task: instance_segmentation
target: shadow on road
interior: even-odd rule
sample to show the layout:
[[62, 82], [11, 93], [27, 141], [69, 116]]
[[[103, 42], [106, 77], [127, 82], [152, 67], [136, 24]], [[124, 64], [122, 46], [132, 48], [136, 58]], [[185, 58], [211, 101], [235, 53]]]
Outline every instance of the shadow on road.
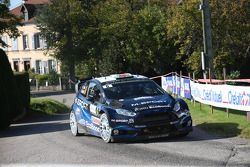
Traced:
[[[138, 141], [120, 142], [123, 143], [135, 144], [138, 143], [148, 143], [167, 142], [188, 142], [199, 141], [210, 140], [223, 139], [231, 137], [234, 137], [240, 134], [241, 130], [239, 129], [238, 128], [238, 124], [232, 123], [205, 123], [203, 124], [197, 125], [193, 127], [193, 131], [188, 135], [184, 137], [170, 137], [154, 139], [144, 140]], [[233, 132], [225, 135], [225, 131], [230, 131]], [[212, 132], [214, 133], [207, 133], [209, 132], [213, 131]], [[205, 131], [201, 129], [206, 129], [206, 131]], [[211, 128], [210, 129], [210, 130], [207, 129]]]
[[29, 117], [29, 118], [15, 124], [12, 124], [9, 128], [5, 130], [0, 132], [0, 138], [5, 137], [21, 136], [25, 135], [29, 135], [54, 132], [62, 131], [70, 129], [68, 121], [68, 114], [62, 114], [60, 115], [42, 115], [39, 117]]
[[[14, 124], [6, 130], [0, 132], [0, 138], [5, 137], [19, 136], [37, 134], [55, 132], [62, 131], [70, 129], [68, 120], [70, 115], [68, 114], [49, 115], [39, 114], [33, 115], [22, 121]], [[139, 143], [143, 143], [168, 142], [184, 142], [182, 141], [189, 142], [195, 141], [212, 140], [219, 139], [237, 136], [240, 132], [240, 129], [238, 129], [238, 124], [230, 123], [208, 123], [204, 124], [201, 124], [193, 127], [193, 131], [188, 136], [184, 137], [171, 137], [155, 139], [148, 140], [132, 141], [121, 141], [118, 143], [128, 144]], [[200, 129], [213, 129], [213, 132], [230, 131], [234, 132], [229, 135], [225, 136], [212, 135]]]

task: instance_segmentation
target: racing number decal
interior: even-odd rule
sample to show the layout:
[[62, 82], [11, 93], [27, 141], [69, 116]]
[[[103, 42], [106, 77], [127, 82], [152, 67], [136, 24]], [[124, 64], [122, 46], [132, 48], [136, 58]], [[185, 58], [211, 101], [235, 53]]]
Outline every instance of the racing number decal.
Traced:
[[97, 106], [92, 104], [90, 104], [90, 113], [94, 114], [95, 115], [99, 114], [98, 113]]

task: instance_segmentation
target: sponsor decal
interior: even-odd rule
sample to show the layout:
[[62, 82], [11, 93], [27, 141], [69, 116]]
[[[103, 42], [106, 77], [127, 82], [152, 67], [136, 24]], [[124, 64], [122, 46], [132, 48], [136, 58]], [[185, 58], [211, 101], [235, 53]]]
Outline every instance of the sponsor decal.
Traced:
[[129, 120], [116, 119], [111, 119], [112, 122], [123, 123], [127, 123], [128, 121]]
[[150, 105], [149, 108], [150, 109], [163, 108], [167, 108], [171, 107], [170, 103], [169, 105]]
[[155, 100], [151, 101], [146, 101], [138, 103], [131, 104], [132, 107], [135, 107], [140, 105], [153, 104], [161, 103], [165, 103], [168, 101], [164, 100]]
[[148, 99], [155, 98], [151, 96], [146, 96], [144, 97], [139, 97], [132, 99], [135, 100], [139, 100]]
[[160, 135], [156, 135], [148, 136], [148, 139], [152, 139], [156, 138], [167, 137], [170, 135], [168, 134], [162, 134]]
[[99, 125], [100, 125], [100, 121], [101, 122], [99, 118], [92, 116], [91, 119], [94, 124]]
[[93, 115], [97, 115], [98, 114], [98, 110], [96, 105], [90, 104], [90, 113], [95, 114]]
[[142, 107], [140, 108], [136, 107], [134, 110], [137, 112], [138, 111], [146, 110], [149, 109], [147, 105], [146, 107]]
[[78, 98], [75, 98], [74, 102], [78, 105], [82, 107], [87, 110], [88, 108], [88, 104], [86, 103], [82, 100]]
[[87, 122], [86, 127], [97, 132], [100, 132], [100, 128], [96, 126], [92, 123]]
[[97, 132], [100, 132], [100, 128], [96, 126], [92, 123], [90, 123], [87, 121], [83, 119], [80, 119], [79, 122], [80, 124], [88, 128]]
[[170, 105], [148, 105], [150, 106], [138, 107], [137, 107], [133, 110], [137, 111], [135, 112], [140, 111], [150, 109], [166, 108], [168, 108], [172, 106]]

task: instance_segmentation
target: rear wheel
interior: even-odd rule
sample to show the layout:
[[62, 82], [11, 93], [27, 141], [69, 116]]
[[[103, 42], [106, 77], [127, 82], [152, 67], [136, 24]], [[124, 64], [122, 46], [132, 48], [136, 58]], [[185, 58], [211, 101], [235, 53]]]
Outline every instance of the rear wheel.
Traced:
[[109, 121], [106, 113], [103, 113], [100, 118], [101, 121], [100, 126], [100, 134], [102, 139], [107, 143], [111, 142], [111, 137], [112, 139], [111, 134], [111, 130], [112, 130], [109, 124]]
[[78, 127], [75, 115], [71, 110], [70, 117], [70, 126], [72, 135], [77, 136], [79, 135], [78, 131]]

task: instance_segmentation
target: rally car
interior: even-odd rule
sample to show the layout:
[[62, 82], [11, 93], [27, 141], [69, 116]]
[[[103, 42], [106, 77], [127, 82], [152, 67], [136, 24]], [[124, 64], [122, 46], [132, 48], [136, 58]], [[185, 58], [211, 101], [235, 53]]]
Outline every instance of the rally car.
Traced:
[[126, 73], [124, 74], [116, 74], [104, 77], [90, 79], [79, 83], [77, 93], [71, 108], [70, 119], [70, 125], [71, 131], [74, 136], [77, 136], [82, 133], [89, 134], [100, 137], [107, 143], [116, 141], [132, 139], [150, 139], [170, 136], [171, 135], [184, 136], [192, 131], [192, 120], [188, 106], [182, 99], [175, 99], [158, 85], [155, 82], [144, 76]]

